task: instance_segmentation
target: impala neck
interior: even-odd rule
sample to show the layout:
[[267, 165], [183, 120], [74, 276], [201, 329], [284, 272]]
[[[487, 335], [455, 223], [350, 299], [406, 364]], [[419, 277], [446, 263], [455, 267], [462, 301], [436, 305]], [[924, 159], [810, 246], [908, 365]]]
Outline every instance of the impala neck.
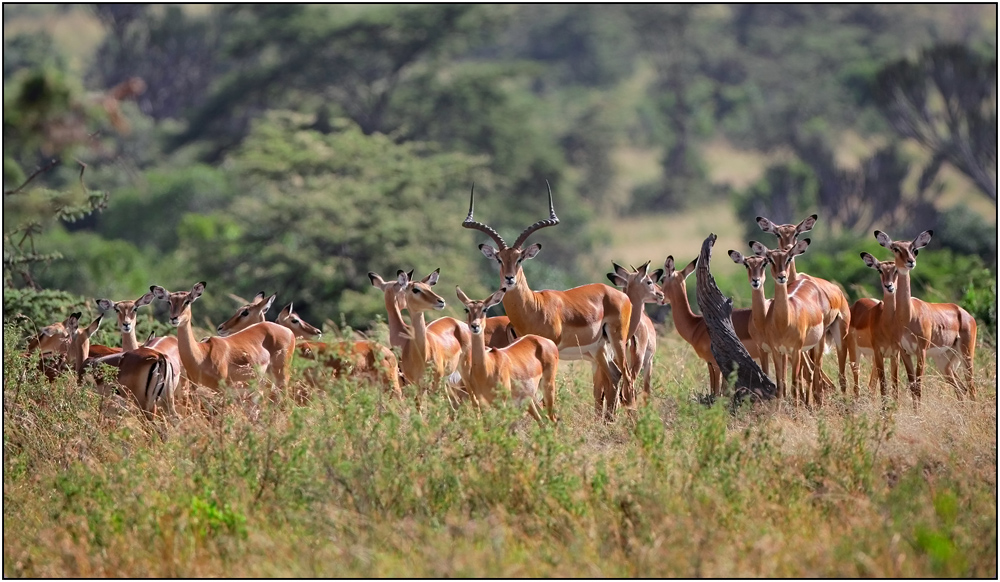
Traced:
[[181, 315], [181, 322], [177, 325], [178, 348], [184, 368], [190, 371], [200, 370], [202, 364], [208, 355], [204, 352], [207, 346], [198, 342], [193, 332], [191, 321], [191, 313], [189, 305]]
[[787, 328], [790, 322], [789, 311], [789, 305], [788, 284], [781, 285], [775, 282], [775, 297], [771, 307], [771, 313], [773, 313], [773, 325], [779, 329]]
[[125, 352], [137, 349], [139, 346], [136, 335], [136, 327], [133, 323], [130, 333], [122, 332], [122, 351]]
[[629, 322], [628, 333], [626, 340], [630, 340], [635, 334], [641, 322], [642, 315], [644, 314], [644, 302], [639, 298], [632, 295], [628, 295], [632, 308]]
[[895, 316], [897, 321], [904, 326], [910, 322], [912, 309], [911, 292], [909, 269], [897, 269], [897, 285], [895, 301]]
[[470, 347], [470, 351], [471, 367], [470, 372], [473, 377], [478, 377], [487, 375], [487, 362], [485, 342], [485, 329], [483, 332], [476, 334], [471, 334]]
[[388, 319], [390, 346], [392, 347], [401, 348], [406, 345], [410, 336], [408, 328], [403, 321], [400, 310], [397, 305], [394, 297], [388, 293], [384, 293], [384, 300]]
[[669, 290], [672, 318], [677, 331], [686, 342], [692, 343], [696, 329], [702, 319], [702, 317], [693, 313], [686, 292], [686, 285], [682, 283], [678, 286], [670, 285]]
[[516, 330], [523, 327], [523, 323], [535, 313], [540, 310], [533, 292], [528, 285], [522, 269], [518, 268], [515, 280], [515, 284], [512, 288], [508, 288], [503, 298], [502, 303], [507, 314]]
[[882, 317], [882, 321], [890, 324], [894, 321], [895, 315], [897, 311], [896, 306], [896, 302], [900, 292], [898, 277], [897, 278], [897, 285], [896, 292], [892, 294], [885, 290], [883, 285]]
[[793, 258], [788, 268], [788, 273], [787, 286], [792, 287], [797, 279], [797, 272], [794, 258]]
[[416, 354], [422, 361], [426, 362], [427, 358], [426, 325], [423, 311], [415, 312], [411, 311], [411, 321], [413, 328], [413, 341]]
[[751, 288], [751, 296], [752, 300], [751, 307], [751, 316], [755, 328], [761, 332], [765, 331], [766, 311], [766, 301], [764, 293], [764, 285], [762, 284], [756, 289]]

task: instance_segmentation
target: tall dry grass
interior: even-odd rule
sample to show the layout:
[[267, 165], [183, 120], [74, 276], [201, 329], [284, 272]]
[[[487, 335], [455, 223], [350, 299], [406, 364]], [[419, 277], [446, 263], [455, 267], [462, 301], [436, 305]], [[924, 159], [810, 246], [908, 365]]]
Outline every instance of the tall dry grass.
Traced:
[[996, 354], [980, 352], [977, 371], [978, 401], [958, 401], [938, 376], [929, 378], [919, 409], [904, 399], [886, 406], [866, 394], [859, 399], [833, 397], [822, 410], [795, 409], [781, 402], [730, 413], [721, 405], [706, 409], [689, 398], [705, 389], [705, 368], [682, 343], [665, 341], [657, 355], [652, 401], [634, 416], [608, 425], [593, 420], [588, 365], [565, 362], [560, 370], [557, 406], [561, 423], [539, 427], [520, 411], [507, 408], [450, 411], [443, 398], [427, 398], [418, 413], [411, 401], [396, 403], [370, 386], [332, 381], [301, 407], [287, 399], [258, 407], [217, 396], [212, 418], [191, 414], [176, 425], [146, 422], [134, 407], [121, 407], [67, 377], [49, 386], [12, 349], [4, 352], [4, 576], [145, 576], [430, 576], [985, 576], [997, 576]]

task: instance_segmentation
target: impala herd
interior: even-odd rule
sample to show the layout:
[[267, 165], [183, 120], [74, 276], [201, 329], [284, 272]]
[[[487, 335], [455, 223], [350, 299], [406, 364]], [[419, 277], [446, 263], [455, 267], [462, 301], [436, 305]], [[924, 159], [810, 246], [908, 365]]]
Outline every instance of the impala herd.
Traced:
[[[636, 382], [640, 380], [648, 402], [657, 334], [643, 304], [670, 304], [675, 330], [707, 365], [711, 394], [722, 395], [724, 380], [713, 355], [707, 324], [691, 310], [685, 282], [697, 265], [694, 260], [679, 271], [670, 255], [662, 268], [649, 272], [649, 262], [629, 271], [616, 264], [607, 278], [616, 286], [589, 284], [564, 291], [531, 289], [521, 263], [540, 254], [541, 244], [524, 245], [534, 231], [559, 224], [549, 188], [549, 217], [524, 229], [511, 246], [493, 228], [474, 219], [474, 186], [463, 227], [484, 232], [497, 246], [479, 244], [482, 254], [499, 265], [501, 288], [483, 300], [472, 300], [458, 286], [455, 293], [467, 312], [466, 322], [446, 316], [426, 323], [424, 312], [442, 310], [447, 302], [432, 290], [440, 276], [439, 269], [420, 279], [400, 269], [390, 281], [370, 271], [370, 283], [384, 294], [391, 349], [370, 340], [313, 341], [321, 331], [302, 320], [288, 303], [273, 323], [264, 320], [276, 297], [260, 293], [217, 328], [218, 335], [197, 341], [191, 323], [192, 306], [207, 286], [200, 281], [188, 291], [170, 292], [156, 285], [136, 301], [96, 300], [101, 314], [85, 328], [80, 326], [80, 312], [42, 329], [28, 348], [58, 358], [80, 376], [93, 371], [98, 390], [131, 396], [150, 419], [161, 404], [171, 418], [176, 418], [174, 399], [195, 385], [218, 391], [223, 384], [241, 388], [260, 374], [269, 375], [277, 392], [289, 389], [292, 355], [324, 364], [307, 370], [304, 379], [314, 387], [326, 378], [344, 376], [368, 379], [402, 400], [401, 382], [415, 386], [420, 393], [442, 386], [452, 406], [468, 400], [477, 407], [510, 397], [541, 423], [540, 403], [555, 422], [556, 376], [560, 360], [589, 360], [592, 365], [595, 415], [613, 421], [619, 401], [630, 411], [636, 407]], [[863, 298], [850, 305], [840, 285], [796, 271], [794, 259], [808, 250], [810, 239], [797, 239], [817, 223], [815, 214], [796, 225], [777, 225], [762, 216], [755, 220], [762, 230], [779, 238], [776, 249], [751, 240], [751, 256], [729, 250], [730, 259], [746, 268], [751, 291], [751, 308], [733, 310], [732, 321], [739, 340], [767, 374], [772, 361], [780, 397], [806, 404], [822, 404], [824, 387], [833, 385], [820, 366], [828, 341], [836, 348], [841, 392], [847, 393], [846, 367], [850, 362], [855, 396], [859, 396], [859, 353], [873, 358], [871, 385], [877, 382], [881, 396], [888, 396], [884, 359], [891, 359], [893, 397], [898, 397], [898, 361], [902, 359], [915, 405], [920, 399], [927, 356], [933, 358], [959, 396], [974, 398], [973, 361], [976, 342], [976, 320], [957, 305], [928, 303], [910, 296], [910, 276], [919, 250], [929, 243], [933, 232], [924, 231], [911, 241], [895, 241], [879, 230], [875, 239], [894, 256], [885, 262], [862, 252], [864, 264], [879, 272], [883, 300]], [[136, 341], [136, 310], [156, 299], [166, 302], [177, 335]], [[115, 312], [122, 337], [121, 349], [89, 344], [105, 313]], [[774, 281], [773, 297], [766, 299], [764, 287], [768, 269]], [[507, 316], [487, 317], [489, 307], [502, 303]], [[112, 367], [112, 379], [97, 373], [101, 363]], [[963, 382], [956, 375], [957, 367], [965, 368]], [[409, 312], [409, 326], [402, 318], [403, 309]], [[785, 379], [791, 363], [791, 385]], [[52, 379], [55, 367], [46, 370]]]

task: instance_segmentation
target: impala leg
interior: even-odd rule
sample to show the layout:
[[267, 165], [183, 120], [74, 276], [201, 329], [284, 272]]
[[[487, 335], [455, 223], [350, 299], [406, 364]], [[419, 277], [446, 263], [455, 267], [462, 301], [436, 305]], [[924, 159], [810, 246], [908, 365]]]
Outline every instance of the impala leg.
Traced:
[[710, 392], [712, 396], [717, 396], [721, 394], [721, 372], [713, 363], [707, 363], [708, 369], [708, 374], [710, 382]]
[[891, 370], [892, 392], [893, 398], [898, 400], [899, 396], [899, 381], [898, 377], [899, 363], [901, 355], [898, 351], [894, 351], [889, 354]]
[[838, 382], [843, 395], [847, 395], [847, 382], [846, 371], [848, 356], [847, 343], [848, 329], [847, 325], [842, 319], [838, 321], [838, 334], [835, 338], [835, 344], [838, 360], [838, 369], [839, 375]]

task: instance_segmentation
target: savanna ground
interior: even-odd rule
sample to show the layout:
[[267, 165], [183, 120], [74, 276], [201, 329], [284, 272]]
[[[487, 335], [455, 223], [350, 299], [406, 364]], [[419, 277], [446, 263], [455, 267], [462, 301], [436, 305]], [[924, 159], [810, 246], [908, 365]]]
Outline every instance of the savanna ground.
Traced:
[[486, 576], [742, 576], [997, 576], [996, 352], [981, 345], [977, 358], [978, 401], [958, 400], [933, 368], [918, 410], [905, 398], [885, 408], [863, 389], [861, 399], [833, 397], [820, 411], [770, 404], [729, 413], [722, 403], [710, 409], [691, 401], [692, 394], [704, 391], [705, 369], [686, 344], [671, 335], [660, 339], [650, 404], [608, 426], [593, 419], [588, 365], [564, 362], [558, 378], [558, 424], [538, 426], [518, 410], [494, 407], [477, 416], [468, 406], [453, 413], [442, 397], [428, 397], [418, 414], [412, 399], [397, 403], [370, 386], [331, 381], [301, 407], [286, 399], [264, 407], [252, 422], [243, 404], [215, 402], [221, 412], [210, 418], [190, 414], [175, 426], [160, 420], [150, 425], [133, 407], [123, 409], [67, 376], [51, 385], [33, 374], [14, 350], [4, 352], [4, 575], [41, 577]]

